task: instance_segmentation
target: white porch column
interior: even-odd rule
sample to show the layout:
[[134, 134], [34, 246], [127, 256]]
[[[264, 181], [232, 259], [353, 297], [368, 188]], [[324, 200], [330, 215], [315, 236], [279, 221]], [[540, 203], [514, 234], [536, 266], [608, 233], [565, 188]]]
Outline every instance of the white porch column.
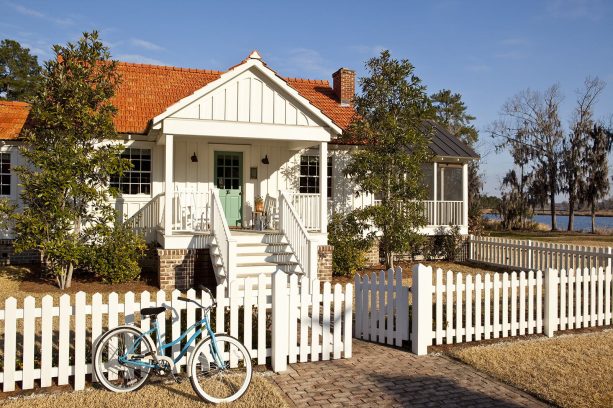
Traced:
[[437, 186], [438, 178], [438, 169], [437, 162], [434, 162], [433, 165], [433, 186], [434, 190], [433, 199], [433, 218], [432, 225], [438, 225], [438, 206], [437, 202], [438, 184]]
[[327, 172], [328, 150], [327, 142], [321, 142], [319, 152], [320, 150], [319, 165], [319, 177], [320, 205], [320, 233], [327, 233]]
[[462, 176], [463, 182], [462, 180], [463, 201], [463, 225], [468, 227], [468, 164], [464, 163], [462, 167]]
[[173, 172], [173, 135], [165, 135], [165, 171], [164, 175], [165, 187], [164, 204], [165, 202], [164, 211], [164, 232], [165, 236], [172, 236], [172, 213], [173, 205], [172, 207], [174, 193]]

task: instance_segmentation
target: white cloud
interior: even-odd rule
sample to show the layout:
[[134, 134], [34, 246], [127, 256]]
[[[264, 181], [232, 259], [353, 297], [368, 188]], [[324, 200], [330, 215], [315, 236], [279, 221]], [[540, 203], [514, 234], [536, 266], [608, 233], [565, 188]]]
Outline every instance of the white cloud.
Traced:
[[381, 45], [354, 45], [356, 46], [351, 46], [348, 48], [358, 53], [363, 54], [369, 56], [377, 56], [383, 51], [387, 49], [387, 48]]
[[328, 66], [328, 63], [322, 55], [316, 50], [305, 48], [295, 48], [290, 50], [283, 56], [271, 57], [270, 62], [272, 66], [279, 67], [279, 72], [288, 73], [292, 75], [313, 75], [325, 78], [330, 77], [334, 70]]
[[130, 40], [130, 44], [135, 47], [138, 48], [150, 51], [161, 51], [165, 49], [161, 46], [152, 42], [145, 40], [137, 38], [133, 38], [131, 39]]
[[550, 0], [547, 6], [547, 11], [549, 15], [555, 18], [599, 20], [603, 17], [604, 9], [604, 4], [602, 0]]
[[508, 51], [502, 52], [495, 54], [496, 59], [497, 58], [511, 60], [518, 60], [523, 59], [527, 57], [527, 55], [524, 51], [518, 50], [512, 50]]
[[10, 3], [12, 2], [7, 2], [5, 3], [14, 9], [14, 10], [23, 15], [36, 18], [45, 20], [63, 26], [72, 25], [76, 22], [70, 18], [59, 18], [52, 16], [50, 16], [40, 11], [30, 8], [24, 6], [20, 4]]
[[480, 73], [487, 72], [491, 70], [491, 66], [484, 64], [470, 64], [465, 66], [466, 70], [471, 72]]
[[142, 55], [138, 54], [121, 54], [116, 57], [117, 60], [127, 62], [131, 62], [147, 64], [160, 65], [166, 65], [162, 61]]

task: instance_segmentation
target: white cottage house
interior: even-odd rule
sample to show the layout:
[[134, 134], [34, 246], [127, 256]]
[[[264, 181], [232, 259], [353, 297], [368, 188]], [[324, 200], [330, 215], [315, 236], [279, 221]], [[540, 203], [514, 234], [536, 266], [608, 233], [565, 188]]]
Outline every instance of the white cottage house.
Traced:
[[[333, 74], [333, 87], [326, 81], [282, 77], [263, 62], [256, 50], [248, 58], [225, 72], [127, 63], [118, 63], [122, 81], [113, 102], [119, 108], [115, 124], [126, 145], [125, 156], [134, 164], [131, 171], [110, 181], [123, 193], [114, 204], [128, 223], [158, 245], [155, 263], [161, 287], [184, 289], [200, 282], [227, 282], [234, 278], [274, 272], [279, 266], [287, 271], [323, 278], [329, 277], [332, 247], [327, 246], [327, 222], [330, 212], [377, 204], [375, 196], [355, 196], [353, 183], [342, 175], [349, 150], [358, 147], [339, 144], [337, 140], [355, 113], [350, 104], [355, 90], [355, 73], [343, 67]], [[467, 233], [467, 165], [478, 156], [472, 149], [437, 124], [431, 146], [435, 161], [423, 167], [430, 193], [424, 205], [429, 224], [422, 232], [432, 235], [438, 227], [452, 224], [460, 226], [462, 233]], [[10, 169], [21, 161], [16, 149], [19, 133], [27, 116], [28, 104], [0, 101], [0, 194], [19, 200], [18, 182]], [[258, 196], [264, 201], [263, 209], [255, 207]], [[11, 241], [4, 241], [5, 252]]]

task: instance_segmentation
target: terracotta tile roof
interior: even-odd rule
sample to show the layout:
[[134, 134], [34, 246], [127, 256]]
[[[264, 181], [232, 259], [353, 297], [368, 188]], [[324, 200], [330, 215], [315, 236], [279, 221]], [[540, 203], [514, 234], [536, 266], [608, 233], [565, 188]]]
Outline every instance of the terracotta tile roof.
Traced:
[[[119, 133], [147, 134], [150, 120], [161, 113], [168, 107], [220, 77], [223, 72], [219, 71], [120, 62], [117, 67], [122, 79], [112, 103], [119, 109], [114, 121], [116, 129]], [[341, 106], [327, 80], [317, 80], [280, 77], [284, 80], [341, 128], [346, 128], [350, 121], [354, 112], [352, 108]], [[0, 137], [4, 139], [16, 137], [27, 116], [27, 104], [19, 103], [18, 113], [6, 113], [0, 110]]]
[[161, 113], [168, 107], [185, 97], [190, 95], [207, 84], [219, 78], [222, 72], [218, 71], [191, 69], [163, 66], [127, 63], [120, 62], [117, 69], [123, 79], [112, 102], [119, 109], [115, 119], [116, 130], [120, 133], [130, 133], [143, 134], [147, 132], [149, 122], [152, 118]]
[[24, 102], [10, 101], [0, 101], [0, 139], [5, 140], [13, 140], [18, 138], [23, 127], [28, 117], [30, 108], [28, 104]]
[[285, 78], [289, 85], [296, 89], [300, 94], [311, 102], [314, 106], [318, 108], [336, 124], [342, 129], [346, 129], [352, 119], [355, 112], [353, 108], [349, 106], [342, 106], [327, 80], [314, 80], [294, 78]]

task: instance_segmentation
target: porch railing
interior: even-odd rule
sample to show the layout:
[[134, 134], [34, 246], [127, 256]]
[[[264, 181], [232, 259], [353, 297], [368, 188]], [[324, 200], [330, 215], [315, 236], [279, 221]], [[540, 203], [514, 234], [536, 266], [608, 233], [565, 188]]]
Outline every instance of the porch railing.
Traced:
[[292, 250], [304, 273], [311, 279], [316, 278], [316, 273], [317, 266], [316, 257], [317, 253], [316, 242], [311, 240], [309, 234], [298, 213], [292, 204], [291, 198], [287, 192], [281, 191], [279, 201], [279, 219], [280, 231], [285, 235]]
[[[440, 201], [427, 200], [422, 201], [423, 207], [423, 213], [427, 221], [427, 226], [454, 225], [465, 225], [463, 218], [463, 201]], [[373, 205], [380, 205], [381, 201], [379, 200], [375, 200]]]
[[210, 191], [204, 191], [176, 190], [173, 196], [173, 213], [172, 231], [179, 231], [196, 232], [203, 231], [210, 231]]
[[314, 193], [293, 193], [291, 196], [291, 202], [298, 215], [302, 220], [304, 225], [307, 230], [321, 230], [321, 218], [320, 209], [321, 207], [320, 194]]
[[143, 235], [148, 243], [149, 242], [155, 241], [157, 228], [162, 225], [163, 205], [164, 192], [157, 195], [150, 201], [144, 205], [135, 213], [125, 221], [126, 225], [136, 232]]
[[[218, 190], [212, 190], [211, 195], [211, 228], [219, 254], [221, 265], [214, 265], [215, 271], [219, 282], [225, 278], [226, 282], [230, 282], [234, 271], [236, 248], [236, 240], [231, 237], [230, 231], [219, 196]], [[217, 266], [221, 267], [224, 271], [223, 275]]]

